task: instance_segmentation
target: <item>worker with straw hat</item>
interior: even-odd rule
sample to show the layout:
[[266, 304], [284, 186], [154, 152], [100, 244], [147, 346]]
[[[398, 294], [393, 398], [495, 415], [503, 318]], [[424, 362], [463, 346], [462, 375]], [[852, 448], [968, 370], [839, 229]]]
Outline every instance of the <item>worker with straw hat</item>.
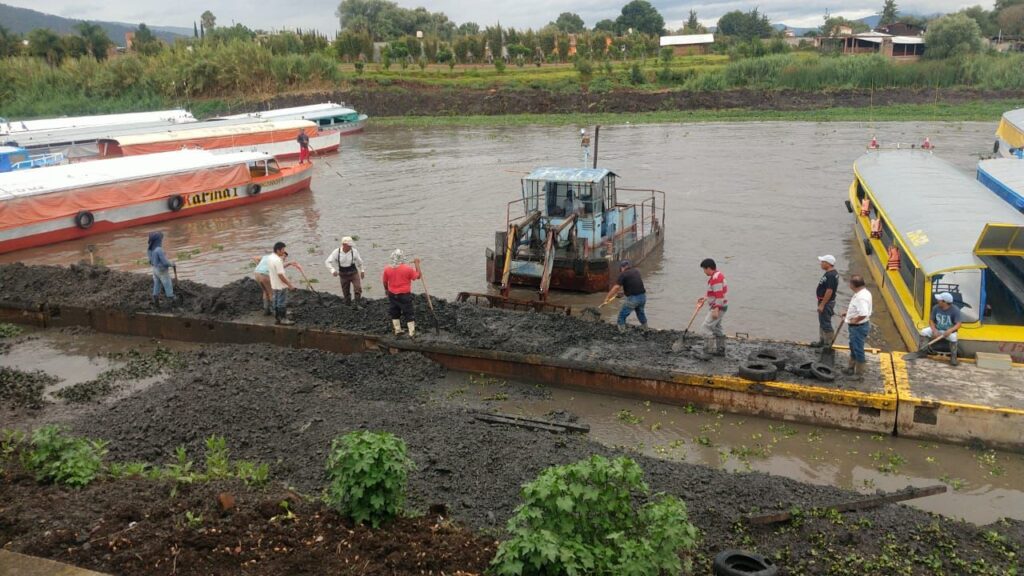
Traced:
[[351, 304], [353, 300], [352, 294], [353, 290], [356, 303], [360, 301], [362, 296], [361, 281], [365, 276], [363, 261], [358, 251], [354, 246], [353, 238], [347, 235], [342, 239], [340, 247], [334, 250], [328, 257], [325, 262], [326, 267], [331, 271], [332, 275], [339, 278], [345, 304]]
[[420, 260], [417, 258], [413, 261], [415, 268], [408, 266], [405, 262], [405, 257], [401, 249], [396, 249], [390, 254], [389, 264], [385, 269], [382, 275], [382, 282], [389, 301], [389, 314], [392, 324], [394, 335], [399, 336], [405, 333], [400, 325], [403, 316], [406, 322], [409, 337], [414, 339], [416, 326], [415, 317], [415, 310], [412, 292], [412, 282], [421, 277]]

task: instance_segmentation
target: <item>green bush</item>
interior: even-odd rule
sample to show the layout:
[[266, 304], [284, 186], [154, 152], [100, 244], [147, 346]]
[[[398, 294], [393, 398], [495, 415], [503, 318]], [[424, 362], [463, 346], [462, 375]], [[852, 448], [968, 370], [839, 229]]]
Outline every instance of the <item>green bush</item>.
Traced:
[[415, 465], [408, 457], [405, 442], [390, 433], [359, 431], [334, 438], [326, 467], [330, 483], [326, 496], [327, 503], [357, 523], [368, 523], [375, 527], [398, 516], [403, 504], [408, 473]]
[[506, 67], [505, 62], [500, 58], [494, 59], [494, 66], [498, 74], [504, 74]]
[[629, 77], [630, 83], [637, 85], [641, 85], [647, 82], [646, 78], [639, 64], [633, 63], [630, 68]]
[[24, 454], [24, 466], [35, 472], [37, 480], [82, 487], [92, 482], [101, 471], [103, 465], [102, 460], [106, 453], [106, 442], [65, 435], [58, 426], [52, 425], [38, 429], [32, 434], [29, 451]]
[[589, 59], [583, 58], [575, 58], [573, 65], [574, 67], [579, 74], [582, 80], [587, 81], [593, 76], [593, 64]]
[[501, 576], [564, 575], [651, 576], [661, 574], [677, 574], [691, 569], [690, 562], [683, 563], [678, 553], [694, 549], [700, 533], [688, 520], [685, 504], [677, 498], [665, 495], [652, 495], [642, 476], [642, 470], [633, 460], [624, 457], [610, 460], [598, 455], [589, 459], [568, 465], [548, 468], [521, 490], [522, 503], [508, 523], [507, 529], [511, 537], [500, 545], [491, 567]]

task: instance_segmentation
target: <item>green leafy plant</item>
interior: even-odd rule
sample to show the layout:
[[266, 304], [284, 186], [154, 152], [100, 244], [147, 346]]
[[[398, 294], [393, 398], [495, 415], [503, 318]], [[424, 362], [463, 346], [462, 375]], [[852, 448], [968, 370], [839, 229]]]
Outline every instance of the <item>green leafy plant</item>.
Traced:
[[231, 476], [231, 469], [226, 440], [223, 436], [218, 436], [214, 435], [206, 438], [205, 443], [206, 448], [205, 459], [205, 474], [208, 479], [219, 479]]
[[165, 466], [162, 476], [174, 482], [171, 492], [172, 497], [176, 496], [180, 485], [190, 484], [199, 479], [199, 475], [193, 470], [193, 461], [189, 459], [185, 446], [181, 445], [176, 448], [175, 453], [175, 462]]
[[20, 449], [26, 439], [25, 433], [19, 430], [7, 429], [3, 429], [0, 433], [0, 462], [10, 459], [15, 452]]
[[141, 477], [147, 476], [150, 471], [150, 466], [147, 462], [133, 461], [124, 463], [111, 463], [108, 467], [107, 471], [110, 476], [114, 478]]
[[691, 568], [688, 560], [685, 565], [678, 553], [694, 549], [700, 533], [689, 521], [685, 504], [678, 498], [662, 494], [652, 495], [642, 476], [642, 470], [633, 460], [623, 457], [611, 460], [598, 455], [587, 460], [546, 469], [533, 481], [524, 486], [521, 493], [522, 502], [506, 526], [511, 537], [500, 545], [491, 567], [501, 576], [598, 574], [603, 575], [640, 575], [677, 574]]
[[19, 335], [23, 332], [22, 328], [16, 325], [9, 323], [0, 323], [0, 338], [8, 338], [15, 337]]
[[366, 431], [358, 431], [334, 438], [326, 467], [330, 483], [326, 496], [327, 503], [357, 523], [368, 523], [375, 527], [395, 517], [402, 509], [408, 473], [415, 465], [408, 457], [406, 445], [401, 439], [389, 433], [377, 433]]
[[189, 510], [185, 512], [186, 524], [189, 528], [194, 529], [201, 527], [203, 522], [203, 518], [202, 514], [196, 514]]
[[66, 435], [59, 426], [52, 425], [35, 430], [32, 435], [29, 450], [24, 456], [24, 465], [35, 473], [37, 480], [58, 483], [81, 488], [93, 481], [102, 470], [104, 457], [107, 451], [105, 442]]
[[269, 479], [269, 465], [265, 464], [258, 464], [248, 461], [235, 461], [235, 476], [249, 486], [258, 487], [265, 486]]

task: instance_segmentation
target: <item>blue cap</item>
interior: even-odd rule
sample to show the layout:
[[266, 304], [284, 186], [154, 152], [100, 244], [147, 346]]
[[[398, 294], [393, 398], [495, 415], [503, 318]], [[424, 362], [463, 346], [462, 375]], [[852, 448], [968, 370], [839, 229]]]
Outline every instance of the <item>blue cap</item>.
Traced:
[[620, 269], [622, 268], [629, 267], [631, 266], [631, 262], [629, 260], [625, 260], [621, 262], [620, 263]]

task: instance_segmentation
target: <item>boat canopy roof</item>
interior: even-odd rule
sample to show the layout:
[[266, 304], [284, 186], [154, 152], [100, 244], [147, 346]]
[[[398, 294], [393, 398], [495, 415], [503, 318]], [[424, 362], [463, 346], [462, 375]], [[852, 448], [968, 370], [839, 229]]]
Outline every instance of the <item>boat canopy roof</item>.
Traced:
[[20, 147], [0, 145], [0, 154], [9, 154], [21, 152], [25, 152], [25, 149]]
[[1019, 195], [1024, 196], [1024, 161], [1012, 158], [996, 158], [980, 161], [978, 165], [978, 170], [986, 174], [1010, 190]]
[[875, 206], [885, 217], [894, 235], [898, 235], [902, 243], [926, 275], [962, 268], [985, 267], [973, 249], [988, 224], [1024, 226], [1024, 216], [978, 182], [928, 151], [916, 150], [882, 150], [869, 152], [855, 162], [854, 169], [860, 181], [874, 199]]
[[1004, 112], [995, 134], [1013, 147], [1018, 148], [1024, 147], [1024, 108]]
[[275, 109], [244, 114], [231, 115], [219, 117], [218, 119], [261, 118], [265, 119], [284, 118], [316, 119], [355, 114], [356, 110], [341, 104], [328, 102], [303, 106]]
[[0, 134], [15, 134], [28, 131], [45, 131], [118, 125], [125, 124], [154, 123], [160, 122], [173, 124], [193, 122], [196, 120], [189, 111], [181, 109], [133, 113], [54, 118], [31, 120], [12, 120], [0, 124]]
[[182, 140], [190, 140], [258, 134], [287, 131], [293, 131], [312, 129], [316, 127], [315, 123], [305, 120], [281, 120], [279, 121], [270, 121], [223, 125], [205, 123], [202, 128], [191, 128], [187, 126], [172, 130], [166, 130], [140, 134], [121, 135], [106, 139], [116, 142], [123, 147], [144, 144], [171, 142]]
[[533, 170], [526, 178], [526, 180], [580, 183], [597, 183], [603, 181], [607, 176], [616, 174], [606, 169], [572, 168], [544, 167]]
[[107, 184], [199, 171], [205, 169], [244, 164], [273, 159], [272, 155], [262, 152], [245, 152], [218, 154], [203, 150], [180, 150], [168, 152], [68, 164], [29, 170], [22, 170], [0, 174], [0, 202], [7, 200]]

